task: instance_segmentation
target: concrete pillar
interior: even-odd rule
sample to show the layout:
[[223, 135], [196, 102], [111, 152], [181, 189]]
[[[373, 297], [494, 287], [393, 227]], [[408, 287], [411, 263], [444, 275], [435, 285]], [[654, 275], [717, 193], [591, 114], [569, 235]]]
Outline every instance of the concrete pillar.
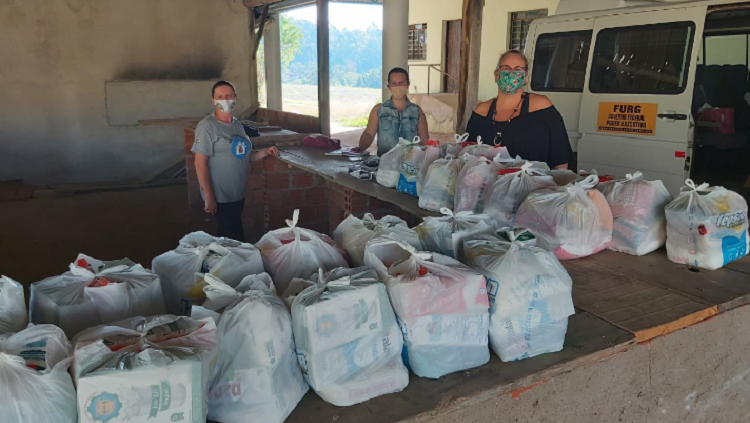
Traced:
[[275, 21], [267, 30], [264, 36], [265, 67], [266, 77], [267, 103], [267, 108], [272, 110], [282, 111], [282, 89], [281, 66], [281, 52], [280, 23], [279, 14], [271, 16]]
[[395, 67], [399, 67], [408, 70], [408, 57], [407, 52], [408, 32], [409, 0], [383, 0], [383, 25], [382, 38], [383, 46], [382, 50], [383, 94], [383, 100], [390, 98], [390, 93], [387, 88], [387, 75], [390, 70]]

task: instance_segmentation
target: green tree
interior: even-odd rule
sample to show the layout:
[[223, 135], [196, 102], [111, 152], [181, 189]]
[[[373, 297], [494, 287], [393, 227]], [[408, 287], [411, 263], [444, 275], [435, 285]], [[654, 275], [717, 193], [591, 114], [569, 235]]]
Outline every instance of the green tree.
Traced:
[[[294, 20], [283, 15], [279, 15], [279, 20], [276, 24], [280, 25], [281, 47], [281, 61], [282, 71], [288, 70], [290, 63], [294, 61], [295, 55], [301, 51], [301, 45], [303, 34], [301, 30], [297, 25]], [[265, 37], [262, 38], [257, 54], [257, 70], [261, 104], [265, 104], [265, 98], [266, 94], [265, 89], [266, 78], [265, 69], [265, 58], [264, 51]]]

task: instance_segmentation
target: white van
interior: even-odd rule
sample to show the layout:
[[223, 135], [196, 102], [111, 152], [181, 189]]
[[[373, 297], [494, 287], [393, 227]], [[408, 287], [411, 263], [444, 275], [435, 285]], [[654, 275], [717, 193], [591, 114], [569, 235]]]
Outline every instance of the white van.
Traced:
[[531, 61], [530, 90], [548, 96], [564, 117], [573, 149], [577, 152], [578, 168], [621, 177], [639, 169], [649, 178], [662, 180], [674, 195], [687, 177], [743, 192], [747, 198], [750, 185], [750, 38], [750, 1], [715, 0], [677, 3], [649, 2], [636, 6], [594, 11], [567, 13], [579, 6], [599, 5], [608, 1], [562, 0], [557, 15], [532, 21], [525, 49]]

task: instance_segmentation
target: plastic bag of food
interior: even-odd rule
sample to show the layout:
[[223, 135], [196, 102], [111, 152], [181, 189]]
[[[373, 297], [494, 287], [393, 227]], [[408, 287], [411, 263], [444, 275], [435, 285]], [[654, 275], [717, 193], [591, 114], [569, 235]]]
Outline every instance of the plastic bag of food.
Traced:
[[515, 216], [518, 208], [530, 193], [537, 190], [556, 186], [554, 179], [543, 171], [533, 168], [532, 162], [526, 162], [519, 168], [509, 168], [498, 171], [498, 178], [490, 188], [483, 212], [495, 219], [499, 228], [507, 227], [513, 228], [515, 221]]
[[465, 242], [470, 266], [486, 276], [488, 293], [490, 300], [490, 323], [489, 330], [490, 344], [494, 352], [505, 362], [520, 360], [542, 354], [562, 350], [569, 317], [575, 313], [572, 298], [572, 280], [565, 269], [551, 252], [535, 246], [528, 230], [505, 232], [507, 240], [502, 237], [495, 240], [472, 240]]
[[445, 157], [449, 154], [455, 156], [453, 157], [458, 157], [460, 152], [464, 148], [463, 144], [467, 141], [469, 137], [469, 133], [465, 133], [461, 135], [454, 133], [454, 141], [452, 142], [441, 143], [440, 147], [441, 153], [441, 157]]
[[26, 328], [28, 322], [28, 318], [23, 286], [14, 280], [6, 276], [0, 277], [0, 334], [12, 332], [18, 332]]
[[450, 209], [444, 208], [439, 211], [445, 216], [439, 217], [425, 217], [422, 223], [414, 228], [422, 243], [422, 249], [431, 252], [436, 252], [462, 261], [463, 241], [481, 234], [492, 234], [496, 228], [491, 217], [485, 214], [476, 214], [468, 212], [453, 213]]
[[549, 174], [554, 180], [558, 186], [564, 186], [576, 182], [583, 180], [584, 178], [579, 175], [575, 172], [568, 169], [554, 169], [549, 172]]
[[420, 171], [420, 167], [425, 156], [425, 152], [420, 145], [420, 138], [416, 135], [413, 141], [404, 147], [404, 154], [401, 162], [399, 179], [397, 187], [398, 191], [417, 197], [417, 182]]
[[160, 281], [157, 275], [127, 259], [105, 262], [97, 260], [80, 253], [75, 263], [71, 264], [68, 272], [33, 283], [30, 288], [30, 318], [32, 323], [37, 324], [47, 323], [59, 326], [70, 337], [87, 328], [117, 321], [134, 316], [163, 314], [165, 310]]
[[429, 140], [425, 149], [424, 155], [419, 167], [419, 173], [417, 177], [417, 195], [420, 196], [424, 185], [429, 168], [434, 162], [442, 157], [441, 149], [437, 141]]
[[402, 361], [403, 340], [385, 288], [374, 271], [368, 268], [336, 269], [324, 275], [322, 271], [306, 282], [307, 287], [295, 297], [292, 303], [292, 317], [298, 357], [307, 381], [320, 397], [332, 404], [339, 406], [348, 406], [366, 401], [378, 396], [403, 390], [408, 384], [408, 372]]
[[748, 254], [748, 207], [744, 198], [738, 194], [719, 186], [710, 187], [707, 183], [696, 186], [692, 180], [688, 179], [680, 193], [666, 208], [667, 230], [667, 254], [669, 259], [674, 262], [711, 270], [715, 270], [743, 257]]
[[406, 364], [419, 377], [438, 378], [447, 374], [483, 365], [489, 361], [488, 336], [489, 316], [485, 277], [447, 256], [425, 252], [418, 252], [407, 244], [384, 238], [370, 241], [365, 254], [365, 261], [385, 283], [404, 338]]
[[395, 216], [384, 216], [381, 220], [376, 220], [372, 214], [366, 213], [360, 221], [355, 215], [350, 215], [335, 229], [333, 234], [336, 244], [340, 246], [348, 252], [351, 261], [354, 265], [359, 267], [364, 265], [364, 251], [368, 241], [386, 234], [393, 234], [399, 239], [417, 248], [421, 248], [421, 242], [416, 232], [408, 227], [407, 223], [403, 220]]
[[610, 206], [614, 218], [613, 233], [613, 238], [609, 248], [612, 250], [640, 256], [657, 250], [666, 244], [666, 225], [665, 208], [670, 202], [672, 198], [661, 180], [651, 181], [644, 180], [641, 171], [633, 174], [627, 174], [625, 180], [607, 182], [598, 184], [597, 189], [604, 194]]
[[403, 138], [399, 138], [399, 142], [389, 151], [384, 154], [380, 157], [379, 165], [376, 177], [376, 180], [379, 184], [389, 188], [396, 188], [399, 181], [401, 169], [401, 165], [403, 158], [407, 151], [407, 146], [412, 146], [413, 143]]
[[33, 325], [17, 333], [7, 333], [0, 336], [0, 353], [21, 357], [25, 362], [27, 367], [40, 372], [47, 372], [72, 355], [72, 347], [65, 333], [57, 326], [45, 324]]
[[288, 227], [271, 231], [265, 234], [256, 245], [260, 249], [266, 270], [272, 277], [276, 286], [277, 292], [283, 293], [294, 277], [304, 278], [317, 271], [321, 268], [329, 270], [339, 267], [348, 267], [347, 261], [337, 249], [333, 246], [334, 242], [329, 237], [314, 231], [297, 227], [299, 216], [299, 210], [294, 210], [293, 219], [286, 221]]
[[460, 151], [459, 156], [466, 154], [477, 157], [484, 156], [484, 157], [493, 158], [498, 155], [505, 158], [511, 158], [506, 147], [492, 145], [483, 143], [481, 136], [477, 136], [477, 142], [463, 142], [463, 149]]
[[594, 254], [608, 247], [612, 237], [613, 218], [612, 213], [602, 193], [594, 189], [599, 180], [595, 175], [591, 175], [582, 181], [563, 187], [550, 188], [532, 192], [521, 205], [516, 215], [516, 227], [530, 229], [538, 239], [540, 247], [551, 250], [559, 260], [580, 258]]
[[465, 162], [460, 158], [449, 155], [443, 159], [439, 159], [433, 162], [428, 171], [422, 191], [419, 197], [418, 205], [421, 208], [433, 211], [438, 211], [442, 208], [447, 208], [452, 209], [454, 205], [455, 192], [458, 175]]

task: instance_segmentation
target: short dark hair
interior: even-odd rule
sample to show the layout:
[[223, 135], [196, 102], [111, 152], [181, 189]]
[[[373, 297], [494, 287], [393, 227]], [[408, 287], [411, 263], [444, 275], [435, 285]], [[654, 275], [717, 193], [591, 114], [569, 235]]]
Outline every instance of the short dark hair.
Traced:
[[390, 79], [392, 74], [396, 73], [400, 73], [405, 75], [407, 81], [410, 85], [409, 75], [408, 71], [402, 68], [398, 67], [395, 68], [391, 69], [388, 74], [388, 84], [390, 84]]
[[231, 82], [224, 80], [220, 80], [213, 85], [212, 90], [212, 98], [215, 94], [215, 90], [219, 87], [223, 86], [227, 86], [231, 87], [235, 95], [236, 95], [236, 90], [234, 86]]

